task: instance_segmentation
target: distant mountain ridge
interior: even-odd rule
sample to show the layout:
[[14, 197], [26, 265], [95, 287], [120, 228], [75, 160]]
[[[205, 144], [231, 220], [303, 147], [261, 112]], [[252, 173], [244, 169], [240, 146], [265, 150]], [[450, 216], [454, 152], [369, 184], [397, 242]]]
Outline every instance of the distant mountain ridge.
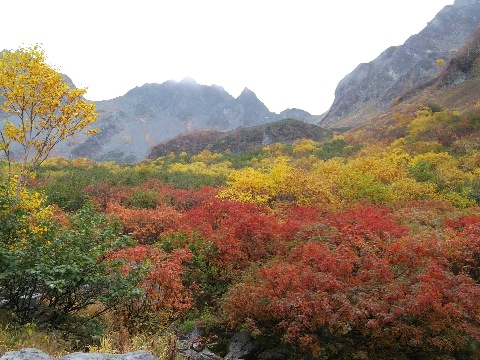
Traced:
[[210, 86], [197, 84], [193, 79], [187, 78], [179, 82], [171, 80], [160, 84], [146, 84], [128, 91], [125, 95], [109, 100], [96, 102], [99, 117], [94, 126], [100, 129], [99, 134], [86, 138], [79, 135], [58, 148], [58, 154], [69, 157], [85, 157], [100, 161], [111, 160], [130, 163], [143, 160], [147, 155], [151, 147], [184, 132], [199, 130], [223, 131], [269, 123], [285, 117], [299, 117], [301, 121], [315, 122], [320, 119], [300, 109], [289, 109], [281, 114], [272, 113], [258, 98], [253, 91], [245, 88], [236, 99], [220, 86], [214, 85]]
[[[101, 132], [90, 137], [77, 136], [58, 147], [56, 155], [70, 157], [87, 157], [99, 161], [111, 160], [128, 163], [137, 162], [146, 158], [152, 148], [158, 144], [167, 142], [180, 134], [196, 131], [220, 132], [266, 124], [282, 119], [291, 118], [333, 129], [354, 126], [378, 117], [397, 103], [401, 103], [432, 83], [444, 70], [437, 60], [441, 59], [447, 63], [473, 34], [480, 24], [480, 0], [456, 0], [454, 4], [444, 7], [422, 31], [412, 36], [402, 45], [389, 48], [368, 64], [361, 64], [337, 85], [334, 102], [328, 112], [322, 115], [312, 115], [300, 109], [288, 109], [279, 114], [270, 111], [251, 90], [245, 88], [236, 99], [218, 85], [200, 85], [190, 78], [177, 82], [171, 80], [160, 84], [148, 84], [132, 89], [124, 95], [110, 100], [97, 102], [98, 119], [95, 125]], [[457, 81], [462, 80], [455, 75], [453, 79]]]
[[356, 69], [342, 79], [337, 87], [333, 104], [320, 124], [329, 127], [352, 126], [358, 124], [372, 116], [378, 115], [389, 108], [391, 104], [411, 89], [431, 80], [440, 74], [442, 70], [436, 63], [437, 59], [449, 60], [464, 43], [466, 39], [472, 36], [480, 24], [480, 0], [456, 0], [453, 5], [445, 6], [425, 28], [417, 34], [412, 36], [402, 45], [388, 48], [374, 60], [368, 63], [358, 65]]

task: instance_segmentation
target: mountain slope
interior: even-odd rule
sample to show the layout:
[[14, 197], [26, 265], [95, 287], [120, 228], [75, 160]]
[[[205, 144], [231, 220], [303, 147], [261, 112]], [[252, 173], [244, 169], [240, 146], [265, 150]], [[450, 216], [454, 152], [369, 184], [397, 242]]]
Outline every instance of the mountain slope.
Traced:
[[159, 144], [153, 147], [149, 153], [148, 158], [153, 159], [173, 153], [178, 153], [185, 152], [190, 155], [196, 154], [203, 150], [207, 149], [216, 152], [224, 152], [228, 150], [235, 154], [244, 152], [250, 150], [257, 149], [270, 144], [280, 142], [291, 142], [297, 139], [306, 138], [318, 141], [331, 138], [332, 132], [319, 127], [319, 126], [292, 119], [285, 119], [279, 121], [267, 124], [224, 132], [212, 131], [198, 131], [182, 134], [168, 141]]
[[[432, 111], [437, 111], [445, 109], [458, 113], [466, 113], [477, 114], [480, 109], [480, 27], [471, 39], [468, 39], [463, 47], [457, 51], [445, 65], [438, 76], [427, 83], [412, 89], [399, 98], [397, 104], [381, 114], [370, 118], [353, 129], [360, 130], [362, 140], [375, 139], [390, 142], [401, 137], [405, 137], [406, 128], [415, 116], [416, 111], [425, 106], [429, 106]], [[458, 133], [451, 141], [458, 140]]]
[[453, 5], [446, 6], [419, 34], [411, 36], [403, 45], [389, 48], [368, 64], [360, 64], [353, 72], [349, 74], [339, 83], [335, 92], [335, 99], [327, 114], [321, 122], [322, 126], [336, 127], [343, 126], [350, 126], [360, 123], [372, 116], [377, 115], [389, 108], [390, 104], [409, 90], [438, 76], [441, 70], [436, 64], [437, 59], [449, 60], [452, 56], [475, 31], [480, 24], [480, 0], [456, 0]]
[[408, 108], [418, 108], [418, 106], [426, 104], [433, 104], [444, 108], [448, 108], [463, 111], [471, 109], [477, 105], [480, 100], [480, 28], [478, 28], [473, 37], [467, 40], [462, 48], [455, 52], [451, 59], [447, 62], [439, 75], [431, 81], [411, 90], [398, 99], [399, 104], [392, 108], [390, 112]]

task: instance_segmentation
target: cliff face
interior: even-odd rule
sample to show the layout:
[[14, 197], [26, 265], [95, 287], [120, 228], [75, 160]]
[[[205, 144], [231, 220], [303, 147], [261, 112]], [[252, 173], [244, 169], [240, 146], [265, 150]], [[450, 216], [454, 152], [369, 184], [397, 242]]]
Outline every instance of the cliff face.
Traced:
[[458, 49], [462, 47], [466, 39], [472, 36], [480, 23], [480, 0], [456, 0], [454, 4], [447, 6], [438, 13], [432, 21], [419, 33], [410, 37], [403, 45], [387, 49], [374, 60], [369, 63], [358, 65], [356, 69], [345, 77], [338, 85], [335, 92], [335, 99], [330, 109], [319, 124], [330, 127], [353, 126], [388, 109], [392, 102], [403, 95], [407, 91], [437, 77], [442, 70], [436, 64], [437, 59], [449, 60]]

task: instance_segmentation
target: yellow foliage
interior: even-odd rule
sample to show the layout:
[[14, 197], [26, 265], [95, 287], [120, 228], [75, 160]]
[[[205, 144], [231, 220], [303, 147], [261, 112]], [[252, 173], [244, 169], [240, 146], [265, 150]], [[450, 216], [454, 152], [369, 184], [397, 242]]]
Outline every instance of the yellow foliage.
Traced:
[[232, 171], [230, 161], [225, 161], [208, 165], [205, 162], [197, 161], [189, 164], [175, 163], [168, 168], [168, 172], [191, 172], [195, 174], [200, 174], [214, 176], [228, 176]]
[[289, 199], [300, 205], [309, 205], [314, 204], [320, 201], [320, 198], [330, 198], [327, 183], [323, 184], [317, 180], [319, 179], [309, 172], [302, 169], [293, 169], [285, 176], [283, 183], [279, 184], [278, 191], [280, 196], [285, 199]]
[[475, 206], [476, 204], [475, 200], [468, 198], [467, 194], [455, 192], [446, 192], [448, 193], [444, 193], [442, 197], [449, 202], [454, 206], [460, 208], [466, 208], [471, 206]]
[[432, 116], [433, 113], [431, 109], [427, 107], [424, 107], [416, 112], [416, 116], [408, 126], [407, 126], [409, 134], [414, 137], [417, 137], [427, 129], [428, 129], [431, 124], [434, 120]]
[[462, 171], [451, 163], [444, 163], [437, 166], [437, 172], [445, 187], [451, 189], [464, 188], [465, 184], [471, 182], [475, 176], [471, 173]]
[[386, 200], [393, 203], [402, 203], [414, 200], [425, 200], [436, 199], [436, 192], [437, 188], [435, 184], [428, 182], [417, 182], [416, 180], [409, 178], [402, 178], [397, 181], [393, 182], [387, 186], [387, 193]]
[[[34, 233], [42, 234], [47, 231], [43, 223], [50, 220], [53, 215], [53, 207], [45, 205], [45, 198], [40, 193], [28, 191], [27, 189], [23, 188], [17, 191], [18, 178], [11, 178], [6, 187], [4, 188], [0, 187], [0, 193], [6, 194], [16, 194], [19, 207], [26, 211], [29, 215], [29, 230]], [[24, 229], [24, 234], [25, 238], [21, 241], [26, 244], [26, 233], [27, 229]], [[4, 211], [10, 211], [8, 209]]]
[[60, 167], [64, 167], [68, 166], [70, 162], [66, 159], [62, 157], [55, 157], [53, 158], [49, 158], [45, 160], [42, 164], [44, 166]]
[[424, 161], [429, 163], [435, 166], [437, 166], [443, 163], [452, 161], [453, 160], [452, 156], [445, 152], [438, 153], [434, 152], [427, 152], [427, 153], [416, 155], [412, 160], [413, 163], [416, 163], [420, 161]]
[[435, 60], [435, 65], [439, 67], [443, 67], [445, 64], [445, 60], [441, 58], [439, 58]]
[[214, 160], [216, 160], [222, 157], [222, 155], [213, 153], [209, 150], [203, 150], [203, 151], [194, 156], [191, 157], [192, 161], [197, 162], [210, 162]]
[[68, 84], [64, 82], [61, 74], [47, 64], [44, 52], [38, 47], [20, 48], [16, 51], [4, 51], [0, 56], [0, 110], [6, 113], [8, 118], [0, 129], [0, 135], [3, 144], [2, 148], [8, 161], [12, 162], [11, 154], [8, 150], [13, 143], [18, 143], [22, 149], [19, 187], [24, 186], [28, 174], [46, 159], [50, 152], [56, 144], [82, 130], [96, 120], [95, 104], [84, 99], [85, 89], [72, 89]]
[[417, 142], [410, 143], [407, 149], [410, 154], [420, 154], [428, 152], [439, 152], [444, 147], [437, 141], [415, 141]]
[[475, 152], [467, 155], [459, 159], [459, 166], [468, 171], [474, 171], [479, 169], [480, 167], [480, 152]]
[[70, 161], [72, 166], [82, 169], [90, 169], [94, 167], [95, 163], [93, 160], [86, 158], [76, 158]]
[[113, 173], [121, 171], [121, 169], [122, 169], [120, 165], [113, 161], [107, 161], [105, 162], [99, 162], [97, 165], [108, 170], [108, 171]]
[[98, 134], [100, 130], [97, 128], [91, 128], [93, 129], [89, 129], [86, 131], [86, 135], [89, 135]]
[[384, 200], [386, 191], [384, 185], [379, 182], [370, 174], [362, 171], [351, 164], [347, 164], [337, 172], [330, 175], [334, 183], [334, 192], [337, 198], [337, 203], [350, 203], [362, 200], [366, 200], [374, 203], [378, 203]]
[[266, 204], [276, 195], [275, 190], [275, 181], [267, 174], [252, 168], [245, 168], [238, 171], [234, 171], [230, 176], [227, 182], [227, 188], [221, 191], [218, 196], [221, 198], [243, 202], [247, 202], [261, 204]]
[[393, 150], [401, 151], [405, 152], [405, 147], [407, 146], [407, 142], [405, 138], [401, 137], [395, 140], [390, 144], [390, 148]]
[[318, 148], [316, 142], [312, 140], [308, 139], [302, 139], [295, 141], [293, 144], [293, 153], [299, 155], [301, 155], [311, 153], [317, 150], [318, 150]]
[[274, 143], [263, 148], [262, 150], [265, 152], [270, 153], [268, 154], [272, 157], [275, 157], [284, 156], [285, 152], [285, 145], [281, 143]]
[[[443, 198], [437, 186], [441, 186], [442, 192], [449, 191], [458, 192], [460, 188], [473, 184], [476, 179], [474, 171], [464, 172], [459, 167], [459, 162], [447, 153], [430, 152], [412, 157], [403, 151], [405, 139], [388, 149], [373, 145], [362, 151], [362, 155], [349, 160], [338, 158], [323, 161], [311, 156], [294, 159], [277, 153], [277, 157], [268, 157], [261, 160], [253, 167], [233, 172], [228, 178], [227, 187], [220, 192], [220, 197], [239, 201], [273, 205], [276, 201], [307, 205], [314, 204], [329, 206], [341, 206], [360, 201], [366, 201], [374, 203], [385, 203], [389, 202], [400, 203], [416, 200], [435, 200]], [[421, 161], [428, 162], [434, 172], [435, 183], [426, 178], [422, 182], [410, 177], [412, 166]], [[457, 194], [454, 202], [451, 194], [449, 201], [464, 205], [472, 202], [465, 197]], [[300, 141], [300, 146], [306, 144]]]
[[179, 163], [174, 163], [169, 167], [168, 172], [186, 172], [190, 171], [196, 173], [203, 173], [205, 172], [207, 168], [207, 164], [203, 162], [199, 161], [187, 164]]
[[358, 157], [350, 162], [351, 165], [365, 173], [371, 174], [378, 182], [387, 184], [397, 180], [400, 178], [406, 177], [406, 167], [411, 163], [411, 159], [409, 155], [395, 150], [390, 152], [383, 152], [373, 156], [368, 156]]

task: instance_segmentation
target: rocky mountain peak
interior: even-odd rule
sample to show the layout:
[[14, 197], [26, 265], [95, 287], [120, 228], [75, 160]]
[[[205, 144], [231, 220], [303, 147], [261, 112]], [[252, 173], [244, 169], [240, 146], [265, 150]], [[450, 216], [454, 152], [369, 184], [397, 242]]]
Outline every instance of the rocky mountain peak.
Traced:
[[145, 84], [130, 90], [125, 95], [109, 100], [97, 102], [97, 110], [99, 117], [95, 125], [100, 130], [99, 134], [86, 138], [77, 138], [59, 149], [60, 154], [71, 153], [66, 156], [79, 157], [86, 157], [96, 160], [113, 160], [121, 162], [133, 162], [143, 160], [147, 155], [150, 148], [156, 144], [182, 133], [198, 130], [207, 130], [222, 131], [267, 123], [278, 119], [278, 115], [269, 111], [267, 107], [258, 99], [254, 92], [246, 87], [236, 99], [222, 87], [215, 85], [210, 86], [198, 84], [194, 79], [187, 77], [178, 82], [170, 80], [160, 84]]
[[256, 94], [251, 90], [247, 87], [245, 87], [242, 91], [240, 95], [237, 98], [237, 99], [241, 97], [245, 97], [252, 96], [256, 97]]
[[262, 108], [263, 110], [267, 109], [268, 110], [266, 106], [259, 100], [257, 96], [254, 92], [247, 88], [244, 88], [244, 89], [241, 93], [236, 99], [237, 103], [253, 105], [258, 108]]

